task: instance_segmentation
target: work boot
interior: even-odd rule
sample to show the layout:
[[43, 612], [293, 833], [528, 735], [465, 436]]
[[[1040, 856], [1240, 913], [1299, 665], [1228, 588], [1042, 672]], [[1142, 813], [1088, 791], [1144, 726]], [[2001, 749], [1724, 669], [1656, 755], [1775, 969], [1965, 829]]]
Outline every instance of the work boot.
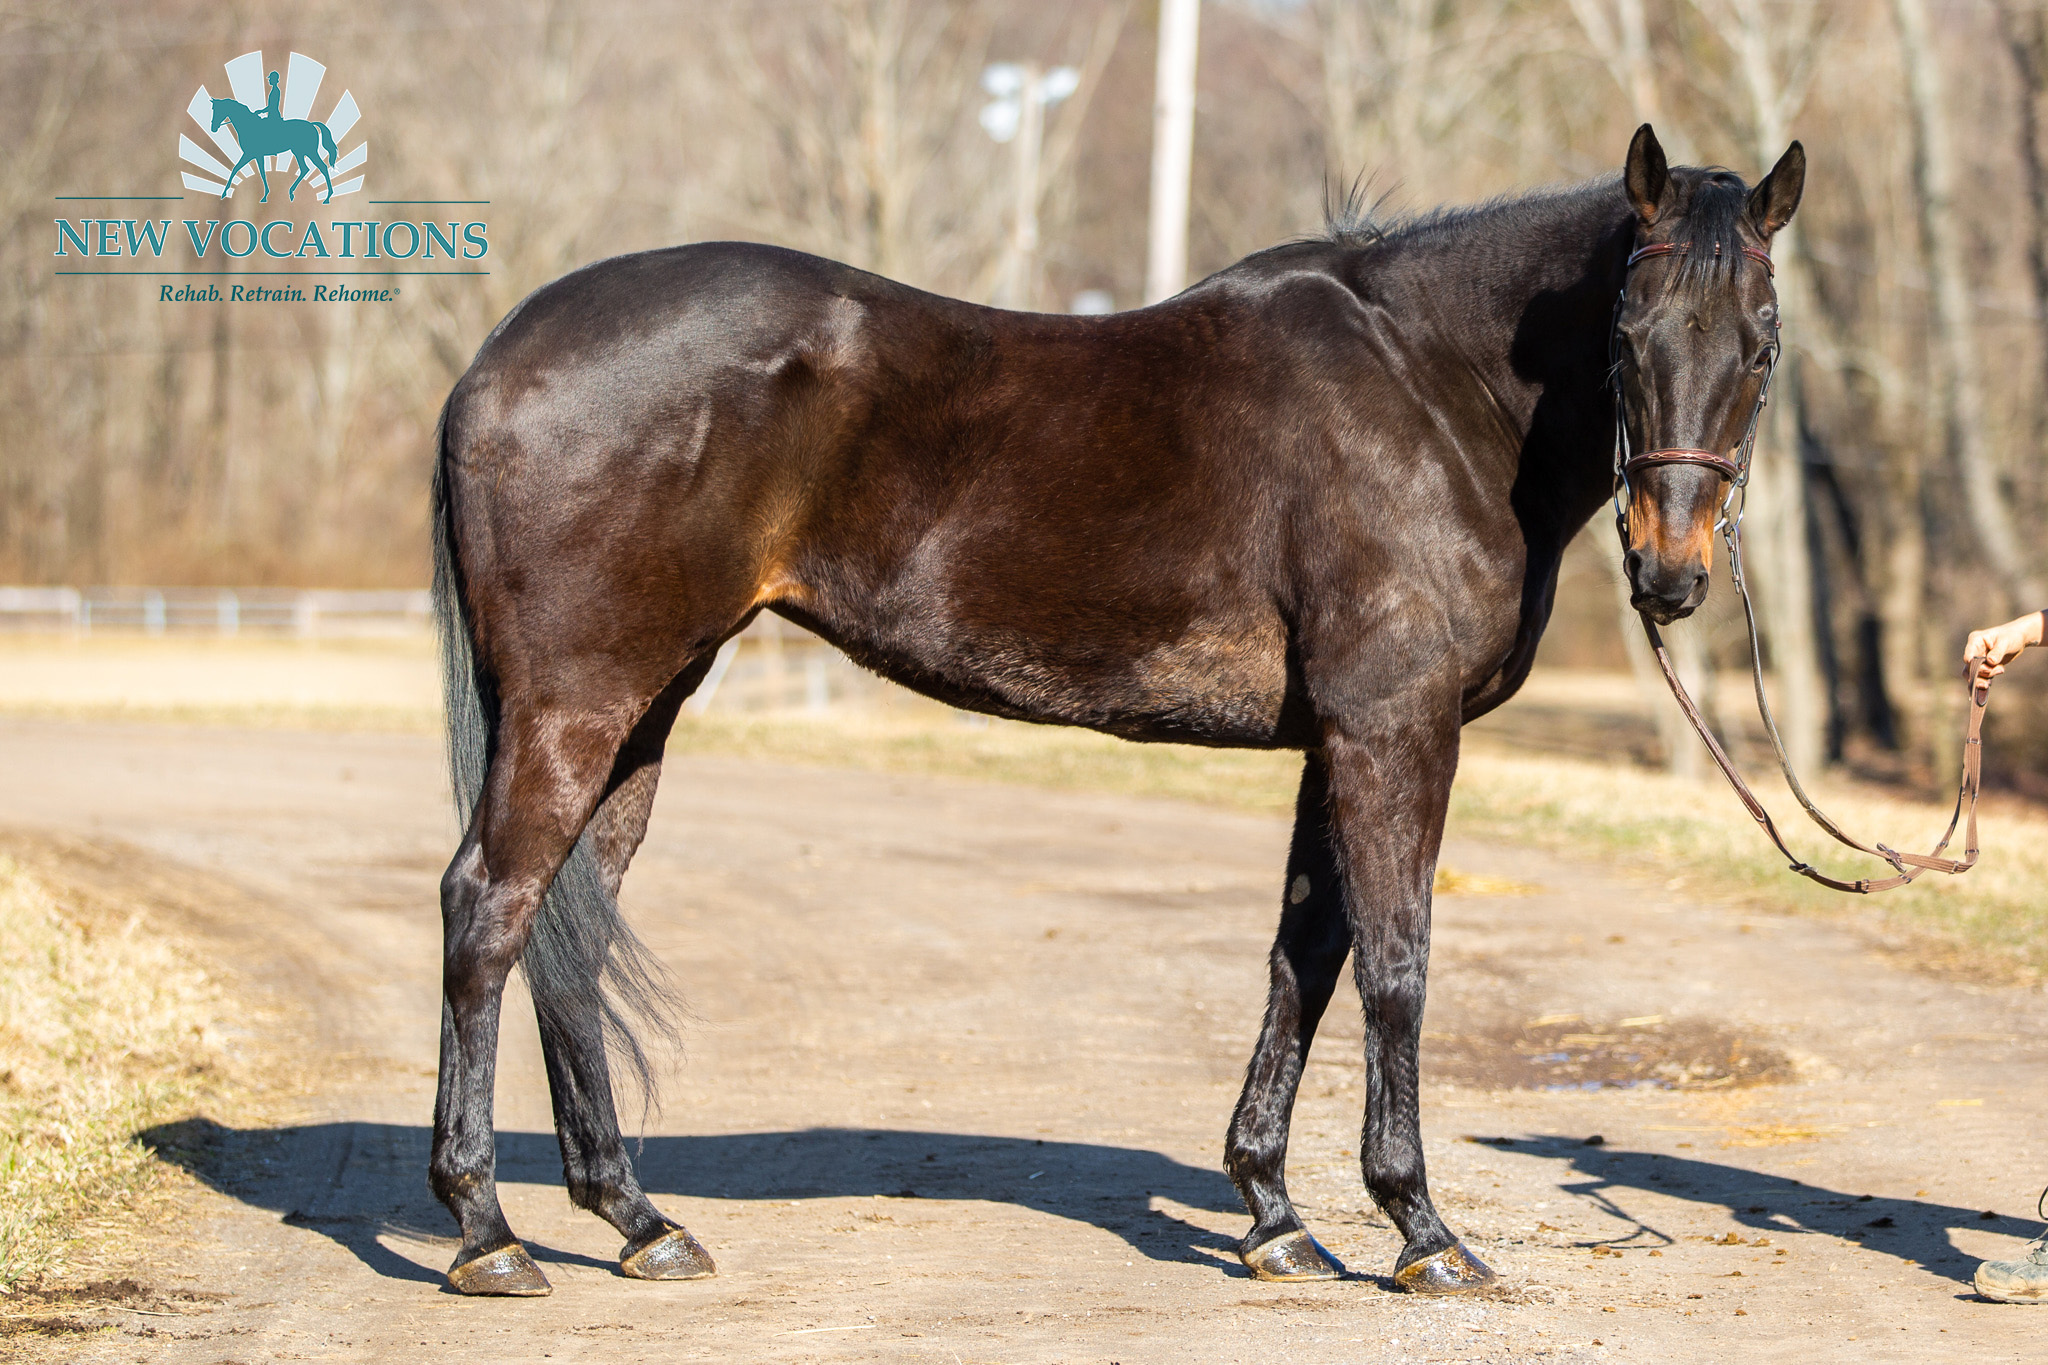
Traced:
[[1977, 1292], [1985, 1298], [2004, 1303], [2033, 1304], [2048, 1301], [2048, 1232], [2029, 1244], [2025, 1254], [2018, 1259], [2002, 1261], [1987, 1261], [1979, 1266], [1974, 1281]]

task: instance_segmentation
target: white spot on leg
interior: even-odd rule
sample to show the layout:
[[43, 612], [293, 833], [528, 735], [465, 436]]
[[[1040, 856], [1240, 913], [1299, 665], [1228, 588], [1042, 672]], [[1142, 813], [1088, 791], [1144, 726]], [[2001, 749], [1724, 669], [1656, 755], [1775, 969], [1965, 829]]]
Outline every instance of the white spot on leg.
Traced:
[[1309, 877], [1305, 874], [1298, 874], [1292, 881], [1289, 890], [1289, 903], [1297, 905], [1306, 900], [1311, 892], [1311, 883]]

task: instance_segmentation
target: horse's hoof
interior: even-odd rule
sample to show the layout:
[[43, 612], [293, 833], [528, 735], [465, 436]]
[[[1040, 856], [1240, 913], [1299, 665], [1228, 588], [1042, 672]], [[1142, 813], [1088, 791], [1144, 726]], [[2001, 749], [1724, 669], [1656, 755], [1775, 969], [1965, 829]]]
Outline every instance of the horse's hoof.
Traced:
[[1412, 1293], [1431, 1295], [1451, 1295], [1482, 1289], [1497, 1283], [1497, 1275], [1459, 1243], [1454, 1243], [1445, 1249], [1397, 1270], [1394, 1278], [1397, 1288]]
[[665, 1233], [637, 1247], [630, 1245], [623, 1247], [620, 1256], [621, 1273], [627, 1277], [648, 1280], [687, 1280], [711, 1277], [717, 1273], [712, 1258], [697, 1240], [684, 1228], [675, 1226]]
[[1344, 1270], [1334, 1257], [1305, 1230], [1298, 1229], [1240, 1253], [1243, 1261], [1257, 1279], [1280, 1282], [1331, 1280], [1341, 1278]]
[[539, 1267], [519, 1244], [515, 1243], [451, 1267], [447, 1276], [450, 1286], [464, 1295], [537, 1297], [552, 1294], [551, 1286]]

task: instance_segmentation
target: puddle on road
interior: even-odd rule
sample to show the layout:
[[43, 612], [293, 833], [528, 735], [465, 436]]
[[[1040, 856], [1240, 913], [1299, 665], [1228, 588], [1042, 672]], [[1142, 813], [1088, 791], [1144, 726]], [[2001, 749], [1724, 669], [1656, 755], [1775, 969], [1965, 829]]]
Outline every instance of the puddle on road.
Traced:
[[1552, 1017], [1477, 1032], [1425, 1035], [1423, 1067], [1427, 1078], [1489, 1089], [1576, 1089], [1643, 1088], [1683, 1090], [1715, 1089], [1787, 1082], [1794, 1078], [1794, 1067], [1782, 1051], [1712, 1021], [1648, 1018], [1598, 1026], [1575, 1016]]

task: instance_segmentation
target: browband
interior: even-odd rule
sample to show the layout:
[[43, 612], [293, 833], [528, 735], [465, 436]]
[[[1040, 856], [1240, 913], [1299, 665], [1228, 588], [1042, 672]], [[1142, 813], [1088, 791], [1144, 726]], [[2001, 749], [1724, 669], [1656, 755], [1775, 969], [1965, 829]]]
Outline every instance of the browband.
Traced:
[[[1672, 255], [1686, 255], [1692, 243], [1652, 243], [1636, 249], [1628, 259], [1627, 266], [1631, 268], [1644, 258]], [[1739, 247], [1741, 253], [1763, 265], [1768, 273], [1774, 277], [1774, 265], [1767, 251], [1744, 244]], [[1717, 241], [1714, 245], [1714, 254], [1717, 259], [1722, 255], [1722, 244]]]

